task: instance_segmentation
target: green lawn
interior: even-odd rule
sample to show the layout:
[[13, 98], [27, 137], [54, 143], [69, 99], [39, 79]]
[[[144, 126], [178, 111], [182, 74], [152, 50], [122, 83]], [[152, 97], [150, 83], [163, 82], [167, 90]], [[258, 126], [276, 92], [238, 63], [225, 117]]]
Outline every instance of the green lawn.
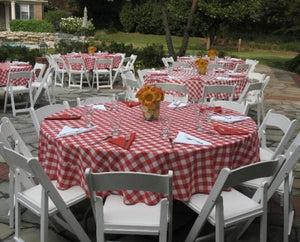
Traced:
[[[262, 64], [281, 69], [286, 69], [285, 62], [292, 59], [299, 53], [293, 52], [281, 51], [263, 50], [259, 49], [253, 50], [247, 49], [247, 46], [242, 46], [242, 51], [238, 54], [234, 46], [221, 46], [217, 48], [219, 51], [223, 51], [227, 54], [233, 57], [240, 57], [244, 59], [248, 58], [258, 60]], [[132, 44], [134, 48], [143, 47], [152, 44], [159, 44], [163, 45], [166, 53], [167, 53], [167, 49], [165, 37], [164, 35], [148, 35], [137, 33], [126, 33], [120, 32], [111, 34], [107, 34], [102, 31], [97, 31], [95, 35], [95, 39], [106, 41], [113, 41], [126, 44]], [[188, 47], [186, 53], [188, 55], [200, 55], [204, 53], [206, 48], [206, 40], [203, 38], [190, 37]], [[182, 39], [181, 37], [172, 37], [174, 47], [177, 52], [181, 45]], [[242, 42], [246, 45], [245, 41]]]

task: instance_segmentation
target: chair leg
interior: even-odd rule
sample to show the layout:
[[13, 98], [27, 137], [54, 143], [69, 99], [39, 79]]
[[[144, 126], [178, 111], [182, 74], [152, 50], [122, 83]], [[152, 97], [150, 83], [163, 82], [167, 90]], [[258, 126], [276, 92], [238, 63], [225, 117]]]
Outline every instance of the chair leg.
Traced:
[[11, 105], [13, 116], [14, 117], [16, 117], [16, 112], [15, 108], [14, 95], [12, 89], [10, 92], [11, 101]]
[[6, 113], [7, 105], [8, 93], [9, 92], [5, 91], [5, 95], [4, 106], [4, 113]]
[[21, 230], [20, 228], [21, 224], [21, 210], [20, 206], [22, 206], [17, 202], [19, 201], [16, 201], [15, 208], [15, 235], [14, 237], [15, 241], [19, 241], [20, 240]]
[[14, 174], [12, 170], [10, 170], [9, 175], [9, 210], [8, 214], [9, 218], [9, 227], [12, 228], [14, 227], [14, 208], [15, 204], [14, 189], [15, 185], [14, 180]]

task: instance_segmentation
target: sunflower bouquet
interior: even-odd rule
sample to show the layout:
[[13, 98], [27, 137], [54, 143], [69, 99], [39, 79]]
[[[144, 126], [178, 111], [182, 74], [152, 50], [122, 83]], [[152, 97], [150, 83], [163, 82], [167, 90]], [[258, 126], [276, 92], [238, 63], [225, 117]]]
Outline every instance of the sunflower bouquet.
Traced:
[[207, 67], [207, 66], [209, 63], [209, 61], [205, 59], [201, 58], [199, 58], [195, 60], [194, 63], [197, 68], [206, 67]]
[[157, 120], [159, 116], [160, 102], [164, 100], [165, 92], [161, 89], [151, 85], [146, 85], [146, 86], [142, 88], [136, 93], [136, 98], [137, 96], [138, 100], [142, 105], [142, 109], [144, 117], [147, 121]]
[[218, 51], [216, 50], [211, 49], [207, 51], [207, 53], [211, 60], [212, 60], [216, 58], [214, 57], [218, 55]]
[[94, 46], [89, 46], [88, 49], [88, 53], [90, 54], [94, 54], [97, 50], [98, 49]]

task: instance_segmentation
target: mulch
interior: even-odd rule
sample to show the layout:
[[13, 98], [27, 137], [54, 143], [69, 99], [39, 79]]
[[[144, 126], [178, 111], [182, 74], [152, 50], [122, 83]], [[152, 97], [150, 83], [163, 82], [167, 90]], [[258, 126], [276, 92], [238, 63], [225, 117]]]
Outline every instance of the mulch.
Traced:
[[5, 163], [0, 163], [0, 180], [9, 180], [9, 166]]

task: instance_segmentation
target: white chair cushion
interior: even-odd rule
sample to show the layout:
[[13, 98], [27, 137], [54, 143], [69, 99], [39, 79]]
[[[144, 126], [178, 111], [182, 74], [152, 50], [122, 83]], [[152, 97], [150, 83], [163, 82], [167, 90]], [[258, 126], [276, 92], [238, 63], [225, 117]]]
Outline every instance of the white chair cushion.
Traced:
[[[76, 203], [80, 200], [82, 200], [86, 198], [86, 194], [84, 190], [79, 186], [73, 186], [68, 189], [64, 190], [57, 189], [58, 192], [67, 205], [68, 207]], [[21, 196], [23, 200], [28, 201], [28, 204], [30, 200], [32, 204], [37, 210], [42, 207], [41, 206], [41, 189], [42, 189], [41, 185], [37, 185], [24, 191]], [[53, 214], [57, 211], [56, 207], [52, 201], [53, 200], [49, 199], [49, 207], [48, 205], [49, 214]], [[57, 182], [58, 181], [54, 180], [52, 182], [55, 188], [56, 186], [57, 188]]]
[[124, 204], [122, 196], [116, 195], [110, 195], [106, 198], [105, 202], [103, 212], [104, 210], [104, 225], [112, 225], [116, 226], [120, 225], [137, 226], [148, 226], [159, 227], [160, 223], [160, 215], [161, 203], [154, 205], [149, 205], [142, 203], [137, 203], [132, 205], [128, 205]]
[[[251, 214], [261, 213], [262, 206], [254, 201], [243, 194], [234, 189], [229, 190], [231, 191], [224, 191], [221, 195], [223, 199], [224, 215], [224, 221], [225, 227], [234, 224], [235, 220], [238, 220], [244, 217]], [[190, 198], [189, 205], [194, 207], [199, 211], [200, 211], [208, 198], [208, 194], [195, 194]], [[214, 207], [208, 219], [215, 226], [215, 207]]]

